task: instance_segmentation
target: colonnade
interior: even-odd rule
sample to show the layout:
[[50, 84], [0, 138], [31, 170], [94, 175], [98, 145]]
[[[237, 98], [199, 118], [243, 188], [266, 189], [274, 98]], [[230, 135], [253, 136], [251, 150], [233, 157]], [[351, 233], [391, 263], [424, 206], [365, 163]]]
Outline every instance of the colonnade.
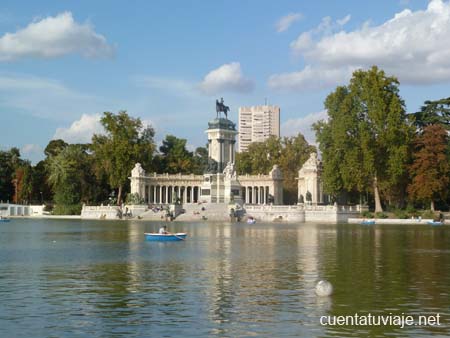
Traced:
[[242, 188], [243, 198], [245, 202], [245, 204], [268, 204], [269, 202], [269, 186], [247, 186]]
[[181, 203], [197, 203], [199, 199], [200, 186], [197, 186], [159, 185], [145, 185], [145, 201], [148, 203], [165, 204], [172, 203], [175, 196], [181, 200]]

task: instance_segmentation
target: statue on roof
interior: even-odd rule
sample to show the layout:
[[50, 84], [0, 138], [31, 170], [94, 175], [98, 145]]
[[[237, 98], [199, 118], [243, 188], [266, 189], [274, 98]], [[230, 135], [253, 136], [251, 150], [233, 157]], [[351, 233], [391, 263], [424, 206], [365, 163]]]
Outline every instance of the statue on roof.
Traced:
[[219, 113], [222, 112], [225, 114], [225, 118], [228, 119], [227, 114], [230, 110], [229, 106], [224, 105], [224, 100], [222, 97], [220, 101], [216, 99], [216, 108], [217, 118], [219, 118]]

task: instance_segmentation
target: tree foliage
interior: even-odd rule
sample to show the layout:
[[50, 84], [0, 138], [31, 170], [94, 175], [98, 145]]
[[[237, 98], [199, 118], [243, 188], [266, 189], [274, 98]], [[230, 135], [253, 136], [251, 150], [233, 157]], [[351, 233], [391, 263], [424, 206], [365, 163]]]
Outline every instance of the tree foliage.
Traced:
[[7, 201], [12, 201], [15, 194], [15, 185], [14, 183], [16, 170], [25, 163], [20, 157], [20, 152], [18, 148], [13, 147], [9, 150], [5, 151], [0, 151], [0, 200]]
[[154, 131], [152, 127], [144, 127], [140, 119], [131, 117], [124, 111], [120, 111], [117, 115], [109, 112], [104, 112], [101, 122], [105, 130], [106, 134], [95, 134], [92, 139], [92, 149], [95, 155], [95, 160], [97, 164], [97, 175], [106, 174], [110, 187], [118, 189], [118, 204], [122, 203], [123, 188], [127, 184], [130, 173], [136, 162], [140, 162], [145, 168], [149, 168], [152, 162], [153, 154], [155, 150], [154, 137]]
[[355, 191], [361, 193], [371, 189], [375, 197], [375, 211], [382, 211], [381, 202], [381, 196], [390, 200], [402, 198], [398, 194], [405, 182], [407, 175], [407, 165], [409, 153], [409, 143], [412, 137], [413, 130], [407, 122], [404, 103], [399, 94], [398, 81], [395, 77], [387, 77], [383, 71], [374, 66], [368, 71], [359, 70], [354, 72], [349, 84], [338, 88], [326, 98], [325, 105], [329, 117], [328, 121], [320, 121], [314, 125], [317, 140], [320, 145], [324, 166], [323, 177], [325, 190], [335, 196], [344, 190], [348, 192]]
[[162, 142], [162, 144], [159, 149], [161, 155], [156, 158], [159, 162], [159, 170], [162, 172], [166, 172], [170, 174], [181, 173], [192, 173], [194, 166], [193, 153], [187, 150], [186, 146], [187, 140], [171, 135], [166, 135], [165, 139]]
[[311, 152], [316, 152], [315, 147], [308, 144], [303, 135], [299, 134], [297, 136], [280, 138], [273, 136], [269, 138], [264, 142], [255, 142], [250, 144], [246, 152], [236, 153], [236, 167], [238, 174], [268, 174], [276, 163], [279, 166], [283, 174], [284, 202], [290, 204], [297, 202], [297, 183], [296, 178], [300, 169], [309, 157]]
[[54, 199], [55, 205], [54, 214], [78, 214], [81, 208], [81, 199], [82, 181], [81, 176], [84, 170], [83, 162], [82, 160], [84, 156], [82, 148], [71, 144], [70, 146], [64, 147], [61, 151], [49, 156], [47, 164], [48, 177], [48, 181], [51, 186], [54, 193]]
[[438, 199], [443, 199], [448, 196], [448, 190], [450, 170], [450, 166], [447, 155], [447, 145], [449, 141], [449, 137], [447, 132], [441, 124], [432, 124], [424, 127], [423, 133], [417, 135], [414, 143], [415, 147], [415, 151], [413, 157], [413, 162], [410, 167], [410, 171], [412, 179], [408, 187], [408, 191], [412, 199], [424, 202], [430, 203], [431, 208], [434, 212], [434, 201]]
[[438, 100], [432, 101], [426, 100], [420, 110], [420, 111], [413, 114], [415, 126], [416, 125], [420, 130], [429, 125], [440, 124], [450, 131], [450, 97]]

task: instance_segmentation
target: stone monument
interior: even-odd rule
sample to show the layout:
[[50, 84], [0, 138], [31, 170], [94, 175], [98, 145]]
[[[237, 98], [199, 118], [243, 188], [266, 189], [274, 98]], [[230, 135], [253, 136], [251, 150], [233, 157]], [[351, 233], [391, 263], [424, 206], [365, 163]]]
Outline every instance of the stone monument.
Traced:
[[311, 153], [309, 158], [304, 164], [298, 173], [298, 199], [299, 203], [303, 203], [315, 205], [323, 203], [323, 196], [321, 179], [322, 165], [321, 161], [318, 160], [316, 153]]
[[[200, 201], [205, 201], [209, 203], [228, 203], [233, 202], [242, 204], [241, 187], [237, 177], [234, 165], [235, 159], [235, 147], [237, 131], [234, 123], [228, 119], [227, 113], [230, 107], [225, 106], [222, 97], [221, 101], [216, 100], [216, 107], [217, 117], [208, 123], [208, 128], [206, 131], [208, 139], [208, 167], [204, 175], [204, 180], [201, 187], [200, 196]], [[220, 112], [224, 113], [226, 117], [220, 117]]]

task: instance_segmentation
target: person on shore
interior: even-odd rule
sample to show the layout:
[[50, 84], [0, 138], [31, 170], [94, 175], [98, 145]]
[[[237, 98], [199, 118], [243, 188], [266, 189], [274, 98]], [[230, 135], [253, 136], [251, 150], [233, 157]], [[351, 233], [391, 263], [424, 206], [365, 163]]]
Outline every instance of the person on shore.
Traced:
[[167, 226], [163, 225], [165, 226], [162, 226], [159, 230], [159, 234], [168, 234], [167, 230]]

